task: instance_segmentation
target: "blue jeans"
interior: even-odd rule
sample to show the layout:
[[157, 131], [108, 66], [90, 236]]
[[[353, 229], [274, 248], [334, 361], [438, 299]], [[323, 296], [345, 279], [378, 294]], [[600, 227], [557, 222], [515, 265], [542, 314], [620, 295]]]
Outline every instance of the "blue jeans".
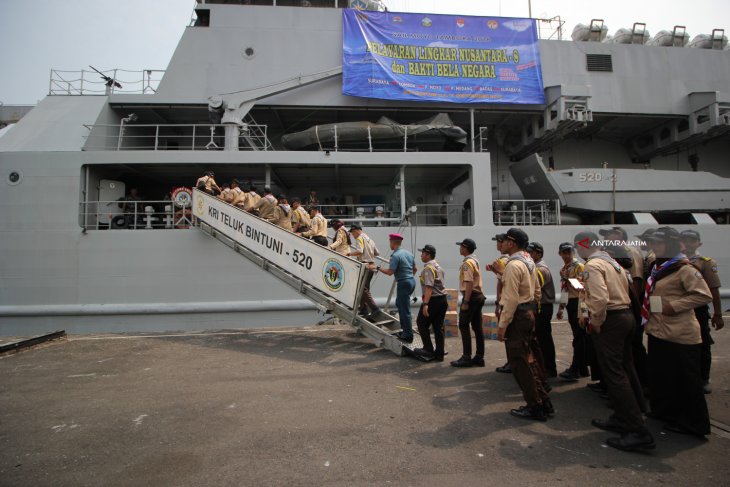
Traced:
[[397, 282], [397, 287], [396, 306], [398, 310], [401, 328], [404, 338], [408, 338], [413, 336], [412, 321], [412, 317], [410, 305], [410, 297], [415, 289], [415, 279], [411, 277]]

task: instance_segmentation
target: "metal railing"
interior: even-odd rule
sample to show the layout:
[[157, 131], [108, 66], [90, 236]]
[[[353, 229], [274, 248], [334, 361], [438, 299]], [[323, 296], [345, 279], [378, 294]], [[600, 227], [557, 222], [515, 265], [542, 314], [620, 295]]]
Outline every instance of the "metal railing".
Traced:
[[560, 212], [560, 200], [493, 200], [493, 216], [495, 225], [559, 225], [561, 221]]
[[63, 70], [50, 69], [49, 95], [99, 95], [120, 93], [139, 94], [155, 94], [165, 71], [161, 70], [146, 69], [133, 71], [118, 69], [113, 69], [101, 71], [104, 75], [117, 82], [121, 87], [102, 79], [99, 74], [92, 70], [67, 71]]
[[190, 206], [182, 207], [169, 200], [151, 200], [135, 201], [127, 199], [110, 201], [89, 201], [80, 203], [80, 219], [81, 225], [84, 230], [126, 229], [133, 230], [148, 229], [186, 229], [192, 225], [192, 216]]
[[[223, 150], [225, 145], [225, 124], [149, 124], [123, 123], [118, 125], [97, 124], [84, 126], [90, 131], [86, 137], [85, 150]], [[239, 131], [239, 150], [268, 150], [272, 147], [267, 136], [267, 125], [249, 125], [245, 124]]]

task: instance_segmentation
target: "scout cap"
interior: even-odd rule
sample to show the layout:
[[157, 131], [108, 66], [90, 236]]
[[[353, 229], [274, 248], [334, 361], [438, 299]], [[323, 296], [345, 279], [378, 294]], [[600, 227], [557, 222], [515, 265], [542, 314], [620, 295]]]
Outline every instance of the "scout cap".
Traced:
[[559, 245], [559, 252], [568, 252], [568, 251], [572, 252], [574, 249], [574, 245], [568, 242], [564, 242]]
[[623, 240], [627, 240], [628, 236], [626, 231], [621, 227], [616, 226], [609, 229], [603, 229], [599, 230], [599, 234], [604, 237], [610, 234], [616, 233], [620, 234], [620, 235]]
[[635, 236], [641, 239], [641, 240], [645, 240], [650, 236], [657, 230], [651, 228], [644, 231], [644, 232], [638, 235]]
[[680, 238], [684, 239], [688, 239], [701, 240], [700, 235], [697, 231], [693, 230], [685, 230], [680, 233]]
[[419, 251], [428, 253], [433, 257], [437, 256], [436, 255], [436, 250], [434, 246], [429, 244], [427, 244], [422, 249], [418, 249]]
[[337, 230], [344, 225], [344, 224], [345, 223], [340, 220], [334, 220], [331, 225], [333, 229]]
[[544, 249], [542, 245], [540, 243], [536, 242], [531, 242], [527, 245], [526, 250], [539, 252], [539, 253], [544, 255]]
[[522, 247], [526, 246], [529, 242], [529, 238], [527, 234], [523, 230], [516, 228], [510, 228], [505, 234], [507, 239], [512, 240]]
[[469, 238], [467, 238], [460, 242], [456, 242], [457, 245], [463, 246], [466, 248], [471, 252], [473, 252], [477, 247], [475, 241]]
[[400, 234], [396, 233], [393, 233], [389, 234], [389, 240], [396, 241], [401, 241], [405, 238]]
[[350, 227], [350, 231], [357, 230], [362, 230], [362, 228], [359, 224], [353, 223]]
[[650, 237], [649, 235], [646, 239], [650, 241], [667, 242], [673, 241], [678, 241], [680, 236], [679, 232], [675, 229], [671, 227], [659, 227]]
[[503, 241], [507, 239], [507, 235], [505, 233], [501, 233], [492, 238], [493, 241], [499, 241], [499, 242]]

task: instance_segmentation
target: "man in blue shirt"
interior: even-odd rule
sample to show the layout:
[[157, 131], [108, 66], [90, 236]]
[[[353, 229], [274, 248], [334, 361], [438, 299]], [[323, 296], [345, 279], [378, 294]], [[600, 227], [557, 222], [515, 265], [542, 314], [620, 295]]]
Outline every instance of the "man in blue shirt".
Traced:
[[401, 248], [403, 238], [401, 234], [389, 234], [390, 248], [392, 252], [388, 268], [375, 267], [371, 263], [371, 267], [384, 274], [394, 276], [397, 283], [397, 290], [396, 305], [399, 315], [401, 330], [395, 335], [403, 341], [410, 343], [413, 341], [412, 316], [410, 306], [410, 297], [415, 289], [415, 281], [414, 276], [416, 270], [414, 255], [410, 252]]

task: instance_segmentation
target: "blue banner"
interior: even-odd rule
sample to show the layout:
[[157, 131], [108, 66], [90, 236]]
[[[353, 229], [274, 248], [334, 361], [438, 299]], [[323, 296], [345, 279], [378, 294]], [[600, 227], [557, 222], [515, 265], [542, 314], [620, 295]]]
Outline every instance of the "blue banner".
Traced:
[[343, 9], [343, 95], [396, 100], [473, 103], [544, 104], [544, 94], [536, 25], [532, 19], [381, 12]]

